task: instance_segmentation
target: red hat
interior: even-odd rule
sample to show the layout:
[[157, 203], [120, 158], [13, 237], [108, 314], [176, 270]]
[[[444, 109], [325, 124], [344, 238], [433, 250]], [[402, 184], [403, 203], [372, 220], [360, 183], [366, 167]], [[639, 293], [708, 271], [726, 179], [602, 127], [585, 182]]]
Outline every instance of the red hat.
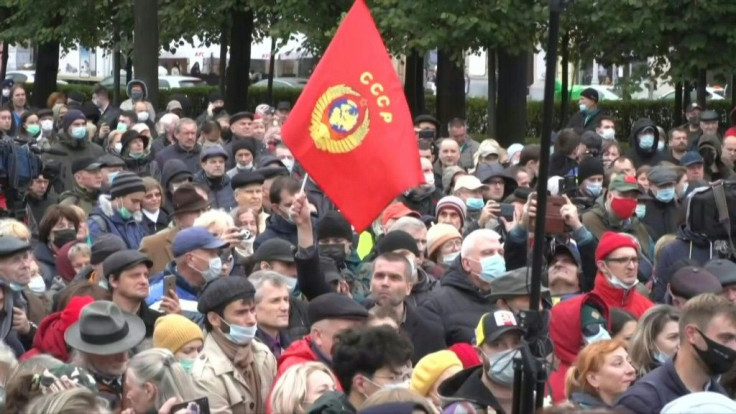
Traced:
[[455, 353], [460, 360], [463, 366], [463, 369], [465, 369], [480, 365], [482, 362], [479, 357], [473, 346], [469, 343], [460, 342], [453, 345], [448, 348], [451, 351]]
[[736, 127], [731, 127], [727, 129], [724, 134], [724, 138], [727, 137], [732, 136], [736, 136]]
[[388, 206], [384, 211], [381, 219], [381, 223], [385, 226], [388, 221], [392, 219], [398, 219], [402, 217], [408, 216], [412, 216], [416, 218], [420, 218], [421, 216], [419, 213], [410, 209], [403, 203], [399, 202]]
[[83, 308], [94, 301], [94, 298], [91, 296], [75, 296], [70, 300], [65, 309], [61, 312], [60, 319], [63, 325], [63, 329], [64, 331], [70, 326], [78, 321], [80, 315]]
[[629, 247], [633, 248], [639, 253], [639, 244], [633, 237], [627, 234], [607, 231], [602, 236], [596, 249], [595, 256], [596, 261], [603, 260], [612, 252], [617, 249], [624, 247]]

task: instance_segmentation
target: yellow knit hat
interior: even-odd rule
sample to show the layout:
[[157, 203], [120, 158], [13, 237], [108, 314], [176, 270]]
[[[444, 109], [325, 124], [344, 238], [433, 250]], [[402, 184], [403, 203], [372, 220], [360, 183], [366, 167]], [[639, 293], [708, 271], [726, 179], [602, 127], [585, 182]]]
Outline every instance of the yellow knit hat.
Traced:
[[173, 353], [175, 353], [188, 343], [196, 339], [204, 340], [203, 332], [200, 327], [189, 319], [179, 314], [170, 314], [158, 318], [155, 324], [153, 336], [153, 346], [159, 348], [164, 348], [169, 350]]
[[450, 367], [456, 366], [462, 369], [462, 363], [453, 351], [446, 350], [435, 352], [424, 356], [417, 364], [413, 370], [409, 388], [421, 395], [426, 397], [438, 378]]

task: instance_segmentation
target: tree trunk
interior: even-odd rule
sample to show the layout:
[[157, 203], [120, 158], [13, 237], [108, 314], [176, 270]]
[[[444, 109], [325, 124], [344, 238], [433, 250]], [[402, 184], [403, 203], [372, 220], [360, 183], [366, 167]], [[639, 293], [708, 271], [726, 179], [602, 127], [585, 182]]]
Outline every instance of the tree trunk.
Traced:
[[706, 96], [707, 74], [707, 70], [702, 69], [698, 71], [697, 88], [697, 100], [701, 107], [706, 108]]
[[496, 49], [487, 48], [487, 65], [488, 87], [487, 128], [487, 136], [490, 138], [495, 138], [497, 131], [497, 121], [496, 117], [497, 105], [497, 100], [496, 102], [498, 83], [497, 85], [496, 70], [497, 66], [496, 61]]
[[527, 111], [527, 73], [528, 57], [526, 53], [520, 53], [516, 55], [509, 54], [502, 50], [498, 50], [498, 69], [499, 75], [498, 102], [503, 104], [498, 106], [497, 114], [498, 124], [498, 139], [501, 145], [506, 147], [513, 143], [523, 143], [526, 136], [527, 121], [526, 117]]
[[562, 129], [567, 123], [568, 108], [570, 100], [570, 94], [568, 93], [569, 87], [569, 75], [568, 71], [569, 59], [569, 34], [567, 31], [563, 36], [562, 40], [561, 51], [561, 105], [560, 122], [557, 129]]
[[683, 97], [682, 99], [683, 91], [683, 85], [681, 81], [675, 82], [675, 89], [674, 112], [674, 126], [680, 126], [683, 122]]
[[233, 114], [247, 109], [248, 105], [248, 93], [252, 36], [254, 21], [254, 14], [252, 9], [248, 8], [247, 10], [232, 10], [231, 13], [232, 18], [231, 22], [230, 43], [230, 61], [227, 71], [227, 83], [225, 97], [226, 106], [229, 113]]
[[34, 85], [31, 102], [32, 106], [40, 108], [45, 108], [47, 99], [50, 94], [56, 90], [56, 86], [59, 63], [59, 48], [60, 46], [58, 42], [43, 43], [38, 45], [38, 53], [36, 63], [36, 68]]
[[269, 56], [269, 69], [267, 87], [267, 101], [270, 106], [275, 106], [273, 96], [273, 81], [275, 73], [275, 59], [277, 51], [276, 44], [276, 40], [273, 36], [271, 39], [271, 44]]
[[407, 99], [407, 102], [413, 117], [425, 113], [424, 82], [424, 57], [416, 50], [411, 50], [406, 57], [404, 84], [404, 92]]
[[124, 89], [127, 89], [127, 85], [133, 78], [133, 60], [132, 56], [129, 51], [126, 55], [126, 69], [125, 67], [126, 73]]
[[449, 134], [447, 129], [448, 123], [451, 119], [456, 117], [465, 119], [466, 115], [465, 94], [465, 84], [464, 65], [460, 65], [451, 59], [449, 53], [442, 51], [438, 51], [437, 80], [437, 117], [441, 125], [440, 136], [447, 137]]
[[220, 42], [219, 61], [219, 67], [218, 71], [219, 79], [219, 86], [220, 92], [224, 97], [226, 82], [226, 76], [228, 64], [227, 57], [228, 48], [229, 44], [229, 38], [228, 34], [229, 30], [229, 26], [227, 22], [223, 22], [221, 26]]
[[134, 61], [136, 77], [146, 83], [147, 87], [147, 100], [153, 104], [154, 108], [158, 107], [158, 94], [159, 90], [158, 81], [158, 61], [159, 41], [158, 18], [158, 2], [149, 0], [135, 0], [134, 5]]

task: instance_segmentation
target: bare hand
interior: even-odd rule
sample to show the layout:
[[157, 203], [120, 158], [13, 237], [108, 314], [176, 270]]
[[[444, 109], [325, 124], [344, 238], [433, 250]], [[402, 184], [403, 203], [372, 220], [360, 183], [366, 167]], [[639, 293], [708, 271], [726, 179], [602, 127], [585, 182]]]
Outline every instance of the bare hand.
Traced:
[[29, 333], [31, 329], [31, 326], [26, 314], [23, 310], [17, 307], [13, 307], [13, 315], [12, 328], [21, 334], [24, 335]]
[[519, 224], [523, 229], [528, 229], [531, 221], [535, 220], [536, 214], [536, 193], [531, 193], [527, 201], [523, 208], [522, 218]]
[[573, 229], [573, 231], [580, 229], [582, 226], [578, 213], [578, 209], [566, 195], [564, 195], [567, 203], [560, 208], [560, 213], [565, 223]]
[[515, 209], [513, 217], [510, 221], [503, 217], [500, 217], [499, 220], [504, 226], [507, 232], [510, 232], [515, 226], [519, 225], [520, 222], [522, 218], [522, 214], [521, 213], [517, 213], [517, 210]]
[[178, 296], [173, 289], [168, 292], [162, 297], [162, 301], [160, 305], [160, 310], [167, 314], [173, 314], [171, 313], [181, 314], [181, 308]]
[[110, 132], [110, 128], [108, 124], [106, 123], [102, 123], [99, 130], [99, 136], [102, 137], [107, 137]]
[[240, 244], [242, 240], [241, 235], [241, 229], [237, 227], [231, 227], [225, 231], [221, 237], [222, 240], [226, 242], [231, 246], [236, 246]]
[[348, 282], [343, 279], [338, 282], [337, 291], [337, 293], [339, 293], [349, 297], [352, 299], [353, 298], [350, 289]]
[[501, 211], [500, 206], [498, 203], [490, 199], [483, 208], [480, 215], [478, 222], [481, 227], [485, 227], [485, 226], [491, 219], [495, 219], [499, 216]]
[[307, 224], [311, 224], [310, 211], [310, 205], [304, 192], [300, 192], [295, 198], [289, 211], [290, 218], [292, 219], [297, 226], [299, 226]]
[[[176, 414], [171, 412], [172, 407], [177, 404], [181, 402], [178, 397], [171, 397], [164, 403], [158, 411], [159, 414]], [[185, 413], [189, 411], [185, 409], [184, 409], [177, 411], [183, 413]]]

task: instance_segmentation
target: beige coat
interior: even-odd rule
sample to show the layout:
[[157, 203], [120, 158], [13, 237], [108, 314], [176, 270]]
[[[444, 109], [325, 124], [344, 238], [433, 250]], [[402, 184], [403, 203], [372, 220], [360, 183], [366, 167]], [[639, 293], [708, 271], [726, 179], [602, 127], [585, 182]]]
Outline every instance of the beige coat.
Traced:
[[254, 339], [251, 344], [258, 375], [260, 376], [261, 390], [251, 390], [242, 375], [234, 366], [209, 334], [205, 339], [203, 349], [193, 367], [192, 371], [195, 387], [200, 394], [208, 397], [211, 413], [254, 414], [263, 414], [255, 412], [254, 392], [260, 392], [264, 408], [276, 373], [276, 359], [266, 346]]
[[163, 270], [174, 258], [172, 247], [174, 239], [180, 230], [174, 226], [160, 231], [158, 233], [144, 237], [141, 242], [140, 251], [147, 256], [154, 262], [150, 272], [151, 277]]

